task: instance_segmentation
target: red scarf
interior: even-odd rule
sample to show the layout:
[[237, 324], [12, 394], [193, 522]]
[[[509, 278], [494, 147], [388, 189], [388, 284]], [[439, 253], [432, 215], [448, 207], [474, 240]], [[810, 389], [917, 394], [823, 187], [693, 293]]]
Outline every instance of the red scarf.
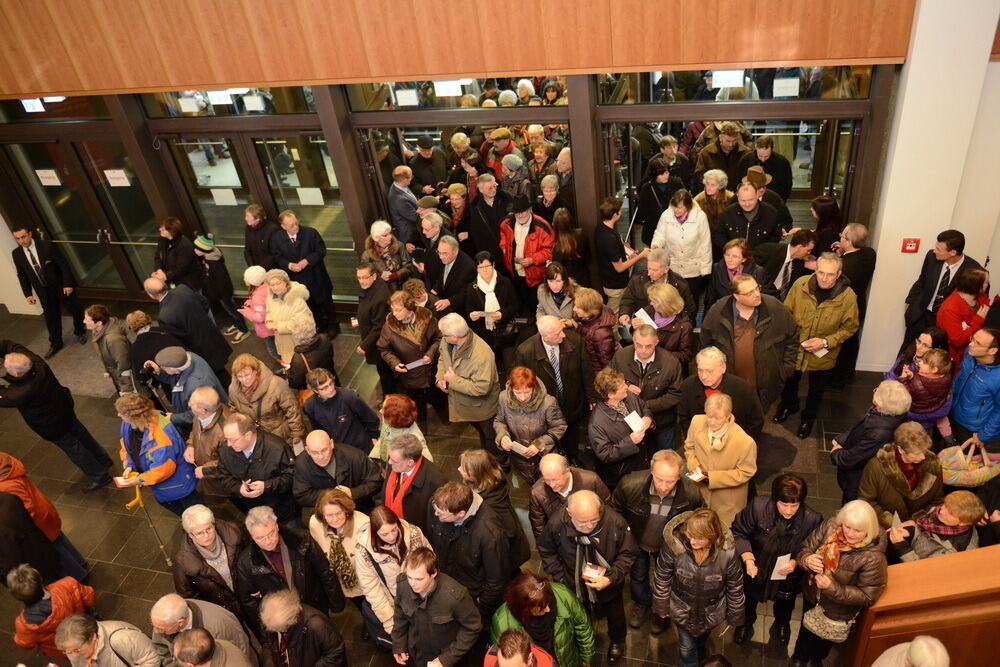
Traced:
[[894, 452], [895, 456], [895, 460], [900, 470], [905, 478], [910, 490], [914, 490], [919, 480], [920, 469], [920, 463], [914, 464], [906, 463], [902, 458], [897, 447]]
[[402, 479], [400, 482], [400, 474], [392, 470], [388, 476], [385, 497], [385, 505], [397, 515], [400, 519], [405, 519], [402, 504], [404, 498], [424, 459], [421, 455], [415, 463], [413, 470], [410, 474], [402, 475]]

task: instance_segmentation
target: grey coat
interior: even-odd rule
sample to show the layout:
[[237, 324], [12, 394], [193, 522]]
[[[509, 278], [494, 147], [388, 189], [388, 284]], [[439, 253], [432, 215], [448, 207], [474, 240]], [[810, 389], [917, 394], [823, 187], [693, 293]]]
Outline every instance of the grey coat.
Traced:
[[[235, 645], [255, 666], [257, 662], [249, 640], [239, 620], [229, 610], [204, 600], [186, 600], [191, 616], [191, 628], [204, 628], [216, 639], [226, 640]], [[155, 649], [161, 660], [162, 667], [177, 667], [179, 663], [175, 659], [172, 652], [173, 643], [178, 633], [167, 635], [153, 630], [152, 641]]]
[[[788, 309], [776, 298], [762, 294], [762, 302], [757, 311], [757, 319], [754, 343], [754, 356], [758, 396], [765, 411], [779, 395], [786, 381], [795, 369], [795, 363], [800, 347], [797, 324]], [[700, 337], [701, 347], [716, 346], [726, 355], [730, 372], [734, 367], [734, 341], [733, 296], [719, 300], [709, 308], [702, 325]]]
[[530, 483], [534, 483], [538, 476], [538, 462], [540, 457], [553, 451], [567, 430], [567, 424], [555, 398], [548, 394], [543, 383], [538, 382], [529, 400], [523, 404], [515, 398], [509, 383], [499, 397], [497, 414], [494, 419], [494, 427], [496, 434], [496, 442], [499, 446], [505, 436], [525, 446], [534, 445], [541, 451], [530, 459], [513, 452], [509, 457], [514, 471]]
[[[955, 547], [950, 541], [943, 539], [934, 533], [921, 530], [918, 526], [913, 526], [914, 534], [910, 543], [910, 550], [900, 554], [900, 560], [904, 562], [911, 562], [917, 560], [958, 553]], [[972, 550], [979, 547], [978, 531], [972, 526], [970, 539], [964, 551]]]
[[130, 351], [131, 345], [127, 336], [124, 323], [119, 318], [111, 317], [100, 334], [94, 335], [94, 341], [100, 354], [105, 370], [114, 384], [119, 394], [137, 391], [133, 384], [130, 360]]
[[547, 285], [544, 282], [538, 286], [537, 293], [536, 320], [546, 315], [550, 315], [563, 319], [568, 319], [572, 320], [574, 317], [573, 311], [574, 299], [568, 297], [564, 298], [561, 305], [557, 305]]
[[693, 636], [700, 636], [726, 621], [735, 628], [744, 625], [745, 601], [743, 586], [743, 574], [731, 531], [723, 525], [723, 547], [714, 547], [704, 562], [697, 564], [688, 543], [683, 534], [683, 525], [692, 512], [686, 512], [676, 516], [668, 522], [663, 531], [664, 543], [660, 551], [654, 573], [653, 590], [653, 613], [668, 614], [673, 622]]

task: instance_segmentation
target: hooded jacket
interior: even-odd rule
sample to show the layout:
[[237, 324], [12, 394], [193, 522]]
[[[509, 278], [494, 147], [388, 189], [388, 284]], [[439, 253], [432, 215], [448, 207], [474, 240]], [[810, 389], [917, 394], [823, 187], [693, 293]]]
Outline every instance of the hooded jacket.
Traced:
[[260, 368], [260, 383], [248, 398], [243, 392], [238, 379], [234, 375], [229, 388], [229, 402], [235, 410], [252, 418], [260, 429], [267, 431], [281, 438], [290, 444], [304, 439], [305, 435], [304, 419], [295, 394], [289, 387], [285, 380], [277, 376], [268, 368], [261, 363]]
[[161, 415], [143, 431], [139, 454], [140, 461], [134, 460], [128, 444], [132, 436], [133, 427], [127, 422], [122, 422], [120, 428], [120, 456], [123, 466], [137, 472], [141, 481], [141, 486], [150, 487], [158, 501], [167, 502], [182, 499], [194, 492], [198, 482], [194, 474], [194, 466], [183, 458], [186, 443], [169, 419]]
[[[402, 564], [390, 555], [382, 552], [376, 552], [372, 546], [372, 538], [370, 522], [359, 528], [356, 534], [357, 545], [355, 553], [355, 567], [358, 581], [366, 600], [381, 623], [391, 629], [393, 619], [398, 578], [403, 572]], [[420, 528], [400, 518], [399, 525], [402, 534], [401, 539], [408, 552], [419, 547], [430, 547]]]
[[952, 416], [959, 424], [972, 432], [976, 432], [984, 443], [997, 439], [1000, 435], [1000, 363], [985, 364], [979, 362], [966, 350], [958, 373], [954, 380], [952, 394]]
[[14, 642], [21, 648], [27, 651], [33, 651], [37, 645], [43, 654], [54, 657], [65, 657], [64, 653], [57, 648], [54, 642], [55, 633], [62, 620], [75, 613], [82, 613], [93, 607], [96, 601], [96, 594], [92, 587], [80, 583], [71, 577], [63, 577], [44, 588], [50, 593], [51, 613], [45, 620], [37, 624], [27, 622], [23, 609], [17, 616], [14, 623], [15, 627]]
[[18, 459], [6, 453], [0, 452], [0, 492], [18, 496], [35, 524], [51, 542], [59, 537], [61, 530], [61, 519], [55, 506], [38, 488], [28, 477], [23, 463]]
[[898, 512], [901, 522], [921, 517], [931, 508], [940, 503], [943, 489], [942, 468], [938, 458], [931, 451], [919, 465], [918, 481], [914, 489], [910, 489], [895, 457], [896, 445], [892, 441], [881, 448], [866, 465], [861, 478], [858, 497], [869, 502], [875, 510], [883, 529], [887, 529], [892, 525], [894, 512]]
[[818, 285], [815, 275], [800, 277], [791, 287], [784, 304], [792, 314], [799, 328], [799, 343], [815, 338], [827, 339], [828, 353], [820, 357], [806, 351], [800, 346], [795, 370], [807, 371], [814, 370], [828, 370], [834, 368], [842, 344], [857, 333], [860, 323], [858, 316], [857, 298], [844, 276], [839, 277], [833, 287], [829, 298], [819, 305], [815, 296]]
[[530, 459], [515, 453], [509, 456], [513, 470], [532, 483], [538, 478], [537, 468], [540, 457], [553, 451], [567, 430], [567, 424], [555, 398], [549, 395], [543, 383], [538, 382], [529, 399], [523, 403], [517, 400], [512, 389], [508, 383], [498, 400], [498, 409], [493, 424], [498, 446], [505, 436], [525, 446], [536, 445], [540, 453]]
[[722, 547], [714, 546], [705, 560], [700, 565], [696, 562], [690, 546], [683, 533], [683, 527], [692, 512], [686, 512], [671, 519], [663, 529], [663, 542], [654, 572], [652, 609], [655, 614], [668, 614], [673, 622], [693, 636], [701, 636], [727, 620], [733, 628], [744, 625], [745, 605], [742, 568], [734, 547], [733, 535], [727, 526], [723, 526]]

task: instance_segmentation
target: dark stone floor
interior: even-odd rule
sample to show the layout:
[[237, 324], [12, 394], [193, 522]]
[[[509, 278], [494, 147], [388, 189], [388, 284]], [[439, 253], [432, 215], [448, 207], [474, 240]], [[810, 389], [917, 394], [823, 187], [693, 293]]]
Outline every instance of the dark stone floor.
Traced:
[[[128, 621], [150, 632], [148, 610], [158, 597], [173, 590], [171, 577], [157, 538], [141, 510], [126, 510], [123, 505], [133, 497], [129, 491], [111, 488], [83, 495], [84, 477], [52, 443], [41, 440], [27, 428], [15, 410], [0, 410], [0, 448], [24, 461], [32, 480], [56, 503], [63, 520], [63, 530], [92, 564], [90, 584], [98, 590], [97, 610], [104, 618]], [[801, 441], [784, 428], [767, 422], [764, 442], [759, 443], [762, 478], [758, 487], [766, 494], [773, 476], [783, 469], [800, 473], [810, 485], [809, 503], [827, 517], [838, 509], [840, 493], [833, 468], [825, 454], [830, 438], [856, 421], [870, 405], [871, 389], [881, 379], [874, 373], [859, 373], [855, 383], [841, 391], [830, 391], [817, 421], [816, 437]], [[766, 641], [773, 619], [768, 608], [762, 608], [753, 639], [742, 647], [732, 643], [732, 631], [721, 638], [716, 630], [709, 644], [710, 650], [723, 652], [737, 665], [771, 667], [785, 664], [798, 629], [798, 621], [792, 621], [793, 638], [789, 647]], [[650, 635], [647, 627], [630, 632], [623, 667], [678, 664], [676, 632], [672, 629], [657, 638]], [[457, 478], [458, 453], [479, 444], [471, 428], [437, 424], [433, 412], [427, 440], [438, 465]], [[378, 399], [377, 376], [353, 351], [357, 340], [347, 332], [336, 340], [337, 363], [340, 379], [376, 405]], [[110, 399], [76, 396], [77, 414], [117, 461], [118, 422]], [[334, 617], [347, 642], [350, 665], [395, 666], [393, 659], [360, 640], [360, 617], [353, 608]], [[46, 665], [50, 660], [21, 651], [12, 641], [13, 619], [19, 611], [18, 603], [5, 591], [0, 594], [0, 664]], [[0, 338], [14, 338], [42, 354], [47, 348], [43, 321], [38, 317], [8, 315], [0, 305]], [[147, 508], [168, 553], [181, 535], [180, 522], [149, 497]], [[515, 487], [511, 493], [527, 534], [527, 489]], [[598, 652], [594, 667], [604, 666], [607, 643], [604, 620], [597, 621]], [[266, 360], [267, 356], [259, 340], [252, 337], [237, 347], [235, 352], [251, 352]], [[537, 553], [527, 566], [540, 569]], [[787, 424], [792, 430], [798, 426], [795, 416]], [[837, 664], [835, 651], [827, 664]]]

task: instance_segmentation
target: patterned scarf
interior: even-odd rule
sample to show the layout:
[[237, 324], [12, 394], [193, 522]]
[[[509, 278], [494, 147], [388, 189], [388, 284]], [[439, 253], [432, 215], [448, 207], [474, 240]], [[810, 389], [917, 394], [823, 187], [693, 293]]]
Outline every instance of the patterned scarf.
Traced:
[[254, 394], [260, 385], [262, 380], [262, 376], [260, 372], [255, 372], [255, 378], [252, 384], [248, 387], [241, 382], [238, 384], [242, 393], [247, 400], [251, 400]]
[[916, 525], [923, 531], [945, 536], [950, 536], [959, 535], [967, 532], [972, 529], [971, 525], [948, 526], [940, 522], [939, 515], [942, 506], [937, 506], [929, 511], [924, 517], [915, 520]]
[[328, 528], [327, 531], [327, 536], [330, 540], [330, 546], [328, 554], [328, 558], [331, 570], [337, 574], [345, 588], [349, 589], [354, 588], [358, 585], [358, 581], [355, 569], [352, 562], [343, 545], [343, 536]]
[[836, 571], [839, 566], [840, 555], [844, 552], [854, 550], [856, 547], [847, 542], [846, 538], [844, 537], [842, 528], [838, 527], [828, 535], [823, 544], [817, 549], [816, 554], [822, 558], [825, 575], [832, 576]]
[[914, 490], [919, 480], [920, 472], [920, 463], [913, 464], [905, 462], [902, 458], [898, 448], [894, 450], [895, 460], [900, 470], [904, 476], [910, 490]]
[[391, 241], [390, 244], [384, 248], [379, 247], [376, 243], [376, 248], [379, 252], [379, 256], [384, 265], [386, 270], [392, 273], [398, 272], [400, 265], [395, 256], [391, 251], [393, 245]]

